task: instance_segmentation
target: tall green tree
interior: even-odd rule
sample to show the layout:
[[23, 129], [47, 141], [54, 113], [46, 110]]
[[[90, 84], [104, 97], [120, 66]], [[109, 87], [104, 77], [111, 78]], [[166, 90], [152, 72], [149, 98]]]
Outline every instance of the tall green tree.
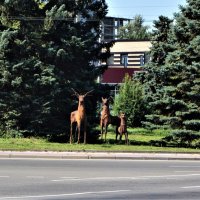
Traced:
[[[152, 62], [147, 68], [148, 72], [146, 76], [147, 87], [154, 89], [149, 91], [154, 93], [151, 103], [151, 108], [154, 112], [150, 115], [147, 116], [147, 123], [150, 127], [163, 126], [169, 127], [175, 129], [180, 129], [175, 133], [192, 134], [200, 131], [200, 99], [199, 92], [200, 88], [199, 84], [200, 78], [200, 67], [199, 63], [200, 59], [200, 55], [198, 50], [199, 46], [200, 22], [199, 24], [200, 8], [200, 1], [187, 0], [187, 6], [180, 6], [180, 12], [175, 15], [175, 25], [169, 29], [165, 44], [160, 45], [155, 45], [152, 47], [153, 55], [160, 55], [160, 49], [165, 52], [163, 58], [160, 60], [152, 58]], [[162, 34], [166, 32], [161, 29], [158, 34]], [[155, 81], [152, 84], [152, 76]], [[156, 87], [155, 83], [159, 83]]]
[[[80, 92], [85, 92], [96, 87], [95, 79], [104, 70], [105, 66], [94, 67], [95, 62], [100, 59], [106, 59], [109, 53], [109, 44], [100, 44], [98, 40], [101, 30], [100, 23], [107, 13], [107, 6], [104, 0], [99, 1], [95, 0], [61, 0], [57, 1], [53, 0], [42, 1], [28, 0], [9, 0], [0, 2], [1, 22], [4, 27], [0, 34], [0, 85], [1, 89], [0, 96], [0, 116], [1, 128], [6, 132], [13, 130], [17, 130], [24, 135], [38, 134], [46, 136], [53, 133], [58, 134], [66, 132], [69, 121], [69, 115], [71, 110], [76, 108], [76, 102], [73, 100], [71, 88], [77, 89]], [[102, 55], [101, 51], [104, 46], [107, 50]]]
[[[152, 35], [152, 47], [150, 53], [151, 60], [148, 63], [144, 68], [144, 73], [140, 73], [135, 76], [135, 79], [140, 81], [144, 86], [145, 90], [145, 97], [147, 104], [147, 109], [149, 112], [149, 116], [145, 116], [149, 119], [143, 123], [147, 126], [147, 127], [152, 129], [155, 128], [159, 127], [159, 124], [154, 123], [154, 121], [157, 121], [158, 115], [153, 111], [155, 110], [154, 106], [158, 106], [156, 107], [161, 110], [163, 109], [162, 105], [160, 106], [160, 102], [164, 95], [163, 90], [164, 92], [163, 87], [167, 72], [166, 73], [165, 66], [165, 60], [167, 56], [170, 51], [173, 51], [174, 46], [171, 43], [171, 38], [168, 36], [171, 34], [172, 30], [172, 20], [166, 17], [160, 15], [159, 20], [155, 21], [154, 22], [154, 29]], [[161, 127], [165, 126], [164, 123], [160, 123]]]
[[0, 63], [1, 67], [0, 80], [1, 93], [0, 97], [1, 117], [1, 124], [2, 128], [5, 132], [9, 132], [13, 130], [19, 131], [23, 134], [27, 133], [31, 134], [32, 132], [40, 129], [45, 117], [44, 116], [49, 112], [49, 108], [48, 104], [51, 98], [51, 93], [55, 83], [53, 68], [48, 68], [38, 57], [39, 53], [38, 48], [42, 44], [38, 33], [40, 28], [42, 25], [41, 21], [36, 20], [28, 21], [28, 17], [36, 18], [39, 12], [39, 9], [37, 3], [33, 1], [26, 2], [26, 1], [7, 1], [1, 4], [1, 21], [5, 28], [1, 33], [0, 42], [1, 43], [0, 50]]
[[142, 16], [140, 15], [136, 15], [133, 19], [132, 21], [131, 21], [127, 24], [119, 28], [119, 32], [118, 37], [120, 39], [124, 39], [141, 40], [145, 40], [150, 39], [151, 35], [149, 31], [148, 32], [149, 27], [144, 25], [144, 20]]

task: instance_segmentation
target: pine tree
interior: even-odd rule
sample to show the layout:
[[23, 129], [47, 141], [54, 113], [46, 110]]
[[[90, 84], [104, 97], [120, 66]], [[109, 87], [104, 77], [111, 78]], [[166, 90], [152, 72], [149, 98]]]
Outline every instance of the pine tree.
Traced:
[[[101, 32], [101, 28], [100, 24], [102, 19], [105, 17], [107, 10], [107, 5], [105, 4], [105, 0], [98, 1], [94, 0], [77, 0], [73, 1], [63, 0], [58, 2], [51, 0], [45, 5], [44, 10], [46, 14], [45, 23], [45, 31], [43, 37], [46, 45], [44, 51], [44, 60], [50, 64], [55, 66], [57, 77], [59, 77], [60, 91], [56, 97], [56, 104], [53, 109], [57, 113], [60, 107], [60, 114], [63, 120], [62, 124], [66, 127], [70, 112], [77, 109], [77, 101], [73, 101], [72, 92], [71, 88], [73, 88], [80, 93], [85, 93], [90, 90], [98, 87], [95, 79], [105, 70], [105, 66], [100, 66], [96, 67], [94, 64], [100, 60], [106, 60], [109, 55], [109, 48], [111, 44], [103, 44], [99, 43], [99, 39]], [[93, 102], [89, 101], [89, 97], [86, 102], [87, 106], [88, 116], [95, 116], [96, 97], [94, 94]], [[102, 53], [102, 47], [106, 49], [104, 53]], [[62, 115], [64, 109], [66, 114]]]
[[178, 108], [174, 114], [178, 119], [178, 128], [180, 127], [187, 130], [192, 133], [194, 131], [200, 131], [200, 97], [199, 93], [200, 89], [200, 67], [199, 63], [200, 59], [200, 55], [197, 49], [199, 48], [200, 23], [199, 24], [200, 14], [200, 1], [188, 0], [186, 6], [181, 8], [181, 12], [176, 15], [176, 25], [173, 31], [176, 44], [176, 49], [172, 53], [171, 52], [166, 60], [167, 64], [172, 67], [171, 76], [169, 83], [173, 81], [176, 85], [172, 88], [169, 87], [169, 90], [167, 90], [167, 95], [172, 96], [177, 102], [179, 101], [180, 108]]
[[28, 17], [30, 16], [35, 18], [39, 12], [39, 6], [33, 1], [7, 1], [6, 3], [2, 4], [1, 13], [3, 19], [2, 22], [7, 28], [1, 32], [0, 60], [1, 64], [0, 72], [1, 76], [0, 80], [1, 92], [0, 104], [1, 110], [1, 126], [6, 133], [11, 133], [19, 131], [22, 135], [29, 135], [37, 132], [41, 134], [44, 123], [48, 114], [50, 114], [50, 103], [52, 100], [52, 96], [53, 91], [56, 86], [55, 74], [54, 73], [54, 68], [46, 65], [39, 58], [39, 48], [42, 43], [38, 33], [42, 25], [41, 21], [35, 20], [27, 21]]
[[[153, 89], [149, 92], [154, 94], [150, 104], [151, 108], [154, 112], [150, 115], [146, 116], [147, 120], [146, 124], [153, 128], [158, 127], [168, 127], [179, 130], [174, 131], [174, 135], [179, 136], [187, 134], [189, 138], [193, 134], [199, 132], [200, 128], [200, 97], [199, 92], [200, 88], [199, 84], [200, 78], [200, 67], [199, 63], [200, 59], [200, 55], [198, 50], [199, 46], [200, 25], [199, 21], [200, 11], [200, 1], [188, 0], [185, 7], [180, 7], [180, 13], [175, 15], [175, 25], [167, 30], [169, 34], [167, 34], [163, 44], [159, 45], [159, 39], [152, 48], [153, 56], [152, 61], [147, 68], [148, 72], [146, 76], [147, 87]], [[158, 29], [157, 36], [165, 33], [166, 32], [162, 29]], [[164, 52], [161, 57], [154, 56], [160, 54], [160, 52]]]
[[73, 100], [71, 88], [77, 89], [80, 92], [85, 92], [97, 86], [94, 79], [104, 70], [105, 66], [93, 67], [96, 60], [108, 57], [108, 52], [101, 54], [102, 47], [109, 49], [109, 44], [99, 44], [98, 39], [101, 32], [100, 21], [105, 17], [107, 7], [104, 0], [100, 1], [93, 0], [75, 1], [61, 0], [57, 1], [51, 0], [46, 1], [24, 0], [8, 0], [0, 4], [1, 22], [5, 28], [1, 31], [0, 38], [0, 85], [1, 89], [0, 96], [0, 116], [1, 128], [6, 132], [13, 130], [19, 130], [24, 136], [34, 134], [41, 135], [66, 133], [70, 112], [76, 104]]
[[[151, 129], [162, 127], [169, 128], [169, 123], [161, 122], [157, 119], [160, 118], [159, 113], [162, 113], [163, 105], [162, 99], [164, 99], [163, 85], [165, 84], [166, 80], [166, 74], [167, 72], [165, 68], [165, 60], [169, 52], [173, 50], [173, 45], [171, 45], [171, 38], [168, 36], [171, 34], [172, 20], [164, 16], [160, 16], [158, 21], [154, 21], [155, 28], [153, 32], [152, 39], [152, 46], [150, 54], [152, 60], [145, 66], [144, 73], [140, 73], [135, 76], [136, 81], [138, 78], [144, 86], [145, 90], [145, 97], [147, 104], [147, 109], [150, 115], [146, 115], [147, 120], [144, 122], [145, 126]], [[163, 116], [164, 120], [166, 118]]]

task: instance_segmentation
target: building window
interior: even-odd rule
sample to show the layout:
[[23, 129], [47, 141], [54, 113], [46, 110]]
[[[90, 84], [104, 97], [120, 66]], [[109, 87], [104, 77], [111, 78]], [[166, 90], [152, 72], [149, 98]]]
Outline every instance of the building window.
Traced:
[[125, 67], [127, 67], [128, 63], [128, 54], [127, 53], [123, 53], [122, 55], [121, 53], [121, 64]]
[[140, 66], [144, 66], [145, 62], [145, 57], [146, 56], [142, 55], [140, 57]]

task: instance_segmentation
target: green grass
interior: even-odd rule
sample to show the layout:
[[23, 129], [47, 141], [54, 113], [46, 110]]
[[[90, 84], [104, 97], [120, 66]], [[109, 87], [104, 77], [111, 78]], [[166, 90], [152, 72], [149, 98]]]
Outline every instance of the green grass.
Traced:
[[132, 145], [124, 145], [124, 135], [121, 144], [115, 144], [115, 135], [112, 131], [108, 133], [107, 138], [107, 143], [93, 144], [78, 144], [60, 143], [50, 142], [45, 139], [31, 138], [0, 138], [0, 150], [4, 150], [29, 151], [113, 151], [136, 152], [185, 152], [183, 153], [190, 152], [195, 152], [199, 153], [200, 149], [184, 148], [157, 147], [149, 145], [149, 140], [158, 140], [167, 135], [169, 132], [160, 130], [154, 132], [150, 132], [143, 129], [129, 129], [129, 139]]

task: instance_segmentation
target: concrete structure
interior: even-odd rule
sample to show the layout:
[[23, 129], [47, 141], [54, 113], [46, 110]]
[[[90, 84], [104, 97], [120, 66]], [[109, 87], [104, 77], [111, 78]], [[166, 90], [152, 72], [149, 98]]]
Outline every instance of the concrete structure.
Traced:
[[125, 25], [133, 19], [124, 18], [112, 17], [107, 17], [103, 20], [102, 25], [102, 32], [103, 32], [101, 37], [101, 41], [105, 41], [107, 42], [118, 39], [118, 36], [119, 28]]
[[0, 151], [0, 157], [1, 159], [8, 158], [12, 159], [15, 158], [25, 158], [46, 159], [114, 159], [119, 160], [117, 159], [130, 160], [197, 160], [195, 161], [200, 160], [200, 154], [197, 152], [190, 153], [168, 152], [162, 152], [164, 153], [158, 152], [114, 152], [86, 151], [65, 151], [65, 152], [47, 151]]

